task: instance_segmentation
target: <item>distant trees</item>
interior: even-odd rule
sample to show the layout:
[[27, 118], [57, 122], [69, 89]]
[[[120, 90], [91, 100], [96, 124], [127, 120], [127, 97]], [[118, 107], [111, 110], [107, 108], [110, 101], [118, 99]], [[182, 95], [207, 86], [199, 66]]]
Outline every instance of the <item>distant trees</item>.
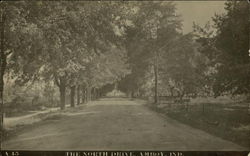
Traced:
[[89, 89], [88, 93], [90, 97], [88, 98], [91, 98], [92, 90], [93, 88], [93, 97], [96, 97], [101, 90], [102, 87], [108, 84], [112, 84], [117, 82], [118, 81], [127, 74], [129, 73], [129, 69], [127, 64], [126, 61], [126, 51], [115, 46], [111, 46], [106, 52], [105, 50], [105, 54], [96, 55], [93, 59], [88, 65], [88, 67], [86, 71], [87, 79], [86, 83], [87, 83]]

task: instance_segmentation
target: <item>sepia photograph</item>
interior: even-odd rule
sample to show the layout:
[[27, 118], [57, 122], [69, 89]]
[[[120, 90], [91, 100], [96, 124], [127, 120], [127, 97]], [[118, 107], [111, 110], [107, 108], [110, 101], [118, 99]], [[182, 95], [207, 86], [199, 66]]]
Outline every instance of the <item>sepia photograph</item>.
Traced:
[[[0, 156], [21, 156], [18, 151], [68, 151], [61, 156], [188, 156], [183, 151], [230, 151], [243, 152], [250, 151], [250, 39], [250, 3], [244, 0], [216, 1], [169, 1], [125, 1], [59, 1], [0, 1], [0, 109], [1, 115], [0, 130], [0, 151], [16, 151], [11, 153], [3, 152]], [[165, 154], [159, 151], [178, 151]], [[104, 151], [125, 151], [108, 153]], [[136, 155], [128, 151], [137, 151]]]

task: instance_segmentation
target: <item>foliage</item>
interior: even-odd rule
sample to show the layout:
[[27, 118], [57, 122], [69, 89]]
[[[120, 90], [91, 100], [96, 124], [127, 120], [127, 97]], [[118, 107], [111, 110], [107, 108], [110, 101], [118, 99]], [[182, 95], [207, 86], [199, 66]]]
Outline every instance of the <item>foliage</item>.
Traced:
[[169, 86], [171, 93], [174, 89], [178, 94], [178, 96], [183, 96], [189, 94], [197, 94], [202, 86], [203, 76], [202, 78], [202, 73], [203, 72], [199, 71], [200, 65], [199, 67], [199, 62], [201, 62], [202, 56], [197, 50], [198, 45], [194, 42], [193, 37], [190, 33], [186, 35], [180, 35], [179, 37], [171, 47], [171, 48], [168, 53], [167, 53], [163, 56], [164, 60], [164, 66], [162, 66], [161, 70], [163, 74], [162, 73], [163, 77], [169, 82], [166, 82]]
[[74, 2], [70, 3], [66, 2], [34, 2], [36, 1], [28, 2], [1, 3], [4, 8], [4, 14], [6, 14], [8, 21], [5, 22], [6, 30], [4, 31], [6, 44], [5, 53], [11, 54], [8, 58], [7, 64], [8, 72], [15, 77], [16, 83], [23, 85], [31, 82], [43, 80], [47, 82], [54, 80], [60, 91], [62, 107], [63, 108], [65, 104], [65, 95], [66, 87], [69, 87], [83, 84], [91, 88], [100, 88], [105, 85], [114, 83], [129, 73], [128, 66], [126, 62], [126, 51], [122, 46], [125, 27], [129, 27], [129, 20], [125, 18], [130, 12], [125, 3], [121, 5], [113, 2], [94, 2], [90, 3], [82, 2]]
[[175, 12], [175, 5], [171, 2], [145, 2], [141, 3], [136, 3], [136, 12], [133, 19], [133, 27], [126, 29], [126, 40], [125, 44], [128, 51], [129, 63], [132, 70], [130, 74], [121, 81], [119, 85], [119, 88], [126, 92], [130, 91], [135, 92], [139, 90], [145, 83], [144, 79], [151, 67], [158, 63], [160, 64], [160, 60], [156, 61], [155, 58], [158, 57], [156, 53], [165, 53], [170, 43], [177, 35], [181, 25], [179, 18]]
[[[17, 84], [21, 85], [35, 81], [55, 82], [63, 98], [68, 87], [80, 86], [98, 89], [105, 91], [117, 82], [119, 89], [127, 93], [132, 93], [152, 95], [156, 74], [161, 94], [172, 94], [177, 91], [178, 96], [204, 94], [211, 95], [211, 89], [217, 95], [230, 92], [236, 94], [249, 93], [249, 84], [248, 30], [249, 26], [248, 15], [249, 11], [246, 2], [233, 1], [226, 3], [226, 13], [221, 15], [215, 15], [213, 28], [209, 23], [203, 28], [194, 24], [194, 34], [181, 34], [181, 28], [182, 24], [173, 2], [93, 2], [89, 3], [76, 1], [71, 3], [60, 1], [49, 2], [47, 1], [31, 2], [22, 1], [18, 2], [1, 2], [1, 17], [6, 17], [4, 23], [4, 35], [1, 53], [6, 57], [6, 70], [15, 79]], [[4, 65], [5, 58], [1, 58], [1, 65]], [[5, 71], [0, 71], [3, 76]], [[212, 31], [214, 27], [217, 31]]]
[[199, 35], [198, 42], [200, 42], [202, 46], [201, 51], [208, 57], [210, 62], [209, 66], [216, 71], [212, 74], [214, 79], [212, 84], [214, 92], [216, 96], [226, 93], [239, 94], [244, 94], [249, 93], [250, 85], [249, 78], [250, 74], [249, 69], [249, 58], [248, 54], [249, 44], [249, 10], [247, 2], [238, 1], [225, 2], [225, 7], [226, 13], [221, 15], [217, 15], [213, 18], [214, 22], [214, 26], [216, 29], [216, 35], [211, 35], [211, 32], [209, 32], [208, 27], [202, 28], [198, 27], [197, 31]]

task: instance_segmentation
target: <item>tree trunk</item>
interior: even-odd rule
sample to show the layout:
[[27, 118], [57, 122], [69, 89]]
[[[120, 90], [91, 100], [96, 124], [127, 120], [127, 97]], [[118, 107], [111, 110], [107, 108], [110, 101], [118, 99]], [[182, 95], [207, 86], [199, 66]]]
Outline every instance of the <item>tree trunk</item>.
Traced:
[[202, 107], [202, 111], [204, 115], [205, 112], [205, 103], [203, 102]]
[[135, 95], [134, 91], [132, 91], [131, 96], [131, 98], [134, 98], [135, 97], [134, 93]]
[[61, 110], [65, 109], [65, 96], [66, 88], [65, 84], [61, 84], [60, 89], [60, 106]]
[[92, 101], [91, 100], [91, 89], [88, 85], [86, 88], [86, 102]]
[[91, 88], [90, 91], [90, 98], [92, 102], [94, 99], [93, 88]]
[[132, 91], [128, 91], [128, 96], [131, 100], [133, 98], [132, 95], [133, 94]]
[[154, 101], [157, 105], [158, 101], [158, 64], [157, 66], [158, 62], [156, 62], [154, 66], [154, 70], [155, 84], [155, 94]]
[[77, 105], [81, 104], [80, 103], [80, 85], [77, 85]]
[[71, 105], [71, 107], [74, 107], [75, 105], [75, 86], [71, 86], [70, 89]]
[[98, 89], [95, 89], [95, 95], [96, 101], [99, 97], [98, 96]]
[[90, 98], [89, 100], [89, 88], [87, 86], [86, 91], [86, 95], [85, 93], [86, 97], [86, 102], [89, 102]]
[[91, 98], [92, 101], [95, 100], [94, 88], [92, 88], [91, 90], [90, 88]]
[[93, 88], [93, 100], [96, 100], [97, 99], [96, 88]]
[[87, 95], [88, 97], [87, 92], [87, 87], [85, 87], [84, 90], [84, 99], [86, 100], [84, 100], [86, 104], [88, 101], [87, 97], [88, 99]]
[[92, 89], [93, 88], [89, 87], [88, 92], [88, 100], [91, 101], [92, 101], [92, 95], [93, 97], [92, 93]]
[[[0, 114], [1, 112], [0, 119], [0, 141], [2, 140], [4, 127], [3, 128], [4, 112], [3, 94], [4, 90], [4, 75], [7, 63], [6, 56], [6, 54], [4, 52], [5, 47], [4, 46], [5, 35], [4, 32], [5, 25], [4, 27], [5, 21], [5, 17], [6, 19], [4, 12], [4, 8], [1, 8], [1, 16], [0, 14], [1, 21], [0, 26], [1, 30], [0, 31], [1, 31], [0, 35], [1, 33], [0, 40], [1, 38], [0, 45], [0, 69], [1, 67], [0, 72]], [[0, 148], [1, 150], [1, 146], [0, 144]], [[1, 7], [3, 7], [2, 5]]]
[[81, 91], [82, 95], [82, 103], [85, 103], [86, 101], [86, 90], [84, 86], [82, 84], [81, 87], [82, 93]]
[[88, 85], [85, 89], [85, 99], [87, 103], [89, 100], [89, 96]]
[[98, 90], [98, 97], [101, 98], [103, 96], [101, 94], [101, 90]]
[[1, 107], [0, 110], [1, 116], [0, 119], [1, 119], [0, 123], [1, 121], [0, 126], [1, 126], [0, 129], [0, 149], [1, 151], [2, 147], [1, 141], [3, 140], [4, 130], [4, 122], [3, 124], [4, 117], [4, 113], [3, 98], [3, 91], [1, 91], [0, 94], [0, 99]]
[[97, 98], [99, 99], [101, 97], [100, 94], [100, 89], [97, 89]]

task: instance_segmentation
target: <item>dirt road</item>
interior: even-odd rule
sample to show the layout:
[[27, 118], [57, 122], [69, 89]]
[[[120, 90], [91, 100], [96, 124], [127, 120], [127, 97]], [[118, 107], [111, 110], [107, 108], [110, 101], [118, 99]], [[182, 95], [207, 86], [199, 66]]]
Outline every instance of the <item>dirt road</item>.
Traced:
[[127, 99], [109, 99], [107, 98], [87, 104], [78, 108], [74, 112], [62, 115], [62, 117], [44, 121], [31, 128], [23, 130], [13, 137], [3, 143], [3, 149], [55, 150], [207, 150], [247, 150], [240, 146], [228, 141], [226, 141], [199, 130], [180, 123], [167, 117], [165, 117], [151, 110], [145, 106], [143, 101], [131, 101]]

